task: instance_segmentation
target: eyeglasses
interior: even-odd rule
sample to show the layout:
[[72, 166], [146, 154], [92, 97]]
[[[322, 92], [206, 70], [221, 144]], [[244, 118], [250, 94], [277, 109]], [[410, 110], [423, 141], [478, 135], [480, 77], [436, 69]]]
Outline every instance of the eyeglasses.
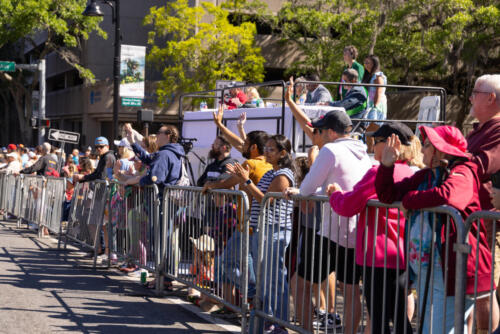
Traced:
[[95, 148], [97, 149], [101, 149], [105, 147], [105, 145], [96, 145]]
[[473, 98], [474, 98], [476, 94], [484, 93], [485, 94], [490, 94], [494, 92], [482, 91], [476, 90], [472, 90], [470, 97]]
[[313, 133], [314, 134], [320, 134], [324, 131], [328, 129], [322, 128], [314, 128]]
[[374, 140], [374, 144], [377, 145], [379, 143], [385, 143], [387, 140], [387, 138], [382, 138], [384, 139], [376, 139]]
[[271, 147], [265, 146], [263, 149], [263, 150], [265, 153], [270, 152], [268, 153], [273, 152], [277, 150], [273, 147]]

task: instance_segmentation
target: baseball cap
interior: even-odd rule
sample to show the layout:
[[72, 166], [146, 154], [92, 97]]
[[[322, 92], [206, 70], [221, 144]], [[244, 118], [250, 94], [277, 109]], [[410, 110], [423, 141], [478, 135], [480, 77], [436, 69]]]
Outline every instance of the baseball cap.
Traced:
[[108, 145], [109, 147], [109, 143], [107, 139], [107, 138], [100, 136], [102, 137], [97, 137], [95, 140], [95, 145]]
[[127, 139], [125, 138], [120, 139], [122, 140], [114, 140], [114, 145], [118, 147], [125, 147], [130, 149], [131, 147]]
[[339, 110], [333, 110], [321, 116], [313, 121], [310, 125], [315, 128], [320, 128], [331, 129], [338, 133], [344, 134], [348, 132], [347, 129], [353, 125], [350, 118], [345, 111]]
[[7, 149], [12, 150], [16, 150], [17, 148], [18, 147], [14, 144], [9, 144], [7, 147]]
[[373, 132], [366, 133], [367, 136], [386, 138], [390, 137], [392, 134], [396, 134], [403, 145], [410, 145], [410, 138], [415, 135], [412, 130], [406, 125], [402, 123], [398, 122], [391, 122], [383, 124], [380, 128]]

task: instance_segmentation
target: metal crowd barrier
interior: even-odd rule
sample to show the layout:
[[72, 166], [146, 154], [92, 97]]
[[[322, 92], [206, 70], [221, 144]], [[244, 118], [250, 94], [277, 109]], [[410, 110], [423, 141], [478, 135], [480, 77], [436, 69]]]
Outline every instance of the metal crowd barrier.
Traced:
[[200, 187], [185, 187], [167, 186], [164, 191], [162, 213], [162, 262], [160, 276], [165, 276], [183, 283], [204, 295], [201, 302], [207, 305], [219, 303], [242, 315], [242, 328], [246, 328], [246, 316], [248, 309], [248, 234], [248, 199], [245, 193], [241, 191], [225, 190], [212, 190], [202, 194]]
[[0, 210], [4, 216], [5, 215], [7, 214], [7, 202], [9, 191], [8, 193], [7, 179], [8, 181], [7, 173], [3, 172], [0, 172]]
[[[364, 222], [357, 215], [350, 218], [333, 215], [327, 196], [293, 196], [295, 207], [293, 213], [281, 193], [267, 193], [264, 198], [259, 217], [258, 242], [250, 240], [251, 247], [249, 253], [256, 269], [257, 292], [253, 304], [250, 331], [258, 334], [277, 325], [301, 333], [317, 333], [325, 331], [343, 333], [355, 332], [385, 333], [389, 332], [402, 333], [422, 332], [423, 326], [433, 333], [447, 332], [443, 326], [454, 328], [455, 333], [463, 333], [464, 323], [465, 249], [454, 243], [464, 237], [464, 225], [458, 210], [445, 206], [409, 212], [412, 234], [405, 236], [411, 230], [405, 226], [404, 214], [399, 210], [400, 202], [388, 205], [372, 200], [367, 203]], [[433, 245], [442, 244], [440, 249], [433, 247], [419, 251], [419, 241], [424, 237], [424, 241]], [[456, 297], [446, 297], [446, 291], [450, 292]], [[418, 307], [411, 303], [416, 296]], [[425, 221], [432, 221], [434, 226], [429, 226]], [[454, 282], [449, 282], [449, 276], [454, 278]], [[389, 217], [390, 221], [387, 225], [385, 217]], [[409, 254], [410, 262], [404, 257]], [[415, 315], [408, 319], [408, 313]], [[358, 255], [358, 247], [363, 247]], [[416, 261], [418, 257], [425, 261]]]
[[14, 212], [18, 219], [21, 219], [27, 223], [37, 225], [38, 227], [39, 236], [41, 236], [42, 230], [41, 228], [42, 222], [43, 211], [46, 204], [44, 201], [45, 199], [45, 180], [43, 176], [27, 175], [18, 176], [18, 181], [22, 182], [22, 195], [19, 203], [20, 211], [19, 212]]
[[498, 299], [500, 278], [500, 230], [497, 225], [500, 223], [500, 211], [478, 211], [471, 214], [465, 222], [465, 230], [474, 236], [462, 242], [467, 251], [474, 242], [476, 245], [475, 249], [476, 269], [479, 265], [479, 245], [481, 238], [485, 238], [491, 252], [491, 256], [490, 260], [492, 265], [491, 274], [488, 280], [486, 292], [484, 286], [480, 287], [478, 274], [479, 270], [476, 270], [474, 276], [474, 289], [473, 293], [467, 293], [467, 298], [473, 301], [475, 305], [472, 314], [474, 325], [473, 327], [477, 329], [477, 333], [482, 333], [484, 332], [493, 333], [498, 326], [498, 312], [495, 320], [493, 316]]
[[65, 199], [66, 185], [66, 178], [45, 177], [45, 189], [44, 204], [40, 224], [48, 228], [51, 232], [60, 235], [62, 232], [61, 225], [63, 208], [63, 204]]
[[159, 209], [158, 190], [156, 185], [144, 187], [134, 186], [126, 186], [113, 181], [110, 185], [109, 216], [111, 232], [110, 232], [112, 247], [112, 251], [116, 252], [119, 260], [125, 260], [149, 271], [155, 271], [159, 260], [160, 244], [157, 239], [160, 233], [159, 226]]
[[65, 250], [67, 246], [68, 238], [86, 247], [94, 249], [94, 267], [96, 266], [97, 256], [100, 246], [100, 235], [106, 209], [107, 202], [109, 194], [109, 189], [106, 181], [96, 180], [95, 181], [78, 183], [75, 188], [70, 210], [68, 223], [65, 235]]

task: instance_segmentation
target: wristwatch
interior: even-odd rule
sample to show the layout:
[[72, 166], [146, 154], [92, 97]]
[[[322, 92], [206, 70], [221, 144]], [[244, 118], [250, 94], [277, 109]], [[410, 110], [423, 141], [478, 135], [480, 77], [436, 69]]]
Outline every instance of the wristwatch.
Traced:
[[245, 181], [245, 185], [247, 186], [251, 184], [252, 184], [252, 180], [251, 179], [247, 179], [249, 180]]

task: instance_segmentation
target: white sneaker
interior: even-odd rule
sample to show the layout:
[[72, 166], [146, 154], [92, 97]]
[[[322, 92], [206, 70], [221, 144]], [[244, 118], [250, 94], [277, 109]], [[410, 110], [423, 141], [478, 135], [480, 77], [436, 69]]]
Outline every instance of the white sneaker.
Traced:
[[136, 270], [128, 274], [130, 276], [140, 278], [142, 273], [142, 272], [146, 272], [146, 277], [149, 277], [149, 272], [145, 269], [140, 269]]

